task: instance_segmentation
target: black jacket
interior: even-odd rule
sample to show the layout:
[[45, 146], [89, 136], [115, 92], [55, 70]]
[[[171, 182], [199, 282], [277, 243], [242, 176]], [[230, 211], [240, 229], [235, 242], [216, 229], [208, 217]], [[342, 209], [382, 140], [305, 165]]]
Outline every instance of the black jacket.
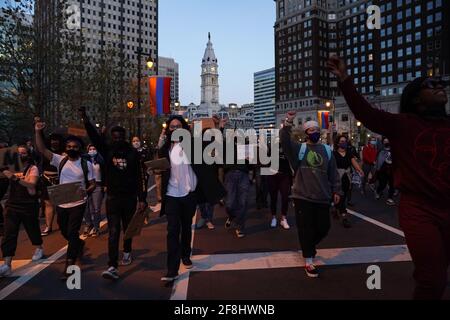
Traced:
[[107, 144], [90, 122], [85, 120], [84, 125], [91, 141], [105, 160], [105, 178], [104, 184], [107, 188], [107, 192], [108, 196], [137, 196], [140, 202], [146, 202], [147, 192], [145, 175], [139, 155], [135, 149], [128, 144], [124, 149], [117, 151]]
[[[204, 163], [200, 164], [190, 164], [197, 178], [197, 186], [195, 192], [198, 203], [204, 203], [217, 204], [225, 195], [225, 190], [218, 178], [217, 169], [217, 165], [208, 165]], [[165, 208], [166, 196], [170, 175], [170, 170], [162, 172], [161, 191], [162, 197], [161, 210], [160, 214], [161, 216], [165, 215]], [[169, 152], [170, 146], [169, 142], [159, 149], [158, 154], [158, 158], [167, 158], [170, 162]], [[192, 148], [191, 155], [191, 159], [194, 159], [194, 148]], [[192, 147], [194, 144], [192, 141]]]

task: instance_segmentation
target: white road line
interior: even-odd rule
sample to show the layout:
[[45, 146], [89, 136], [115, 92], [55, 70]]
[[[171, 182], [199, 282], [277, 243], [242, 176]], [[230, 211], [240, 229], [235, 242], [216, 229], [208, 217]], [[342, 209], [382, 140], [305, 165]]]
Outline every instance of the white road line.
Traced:
[[[23, 269], [17, 275], [14, 269], [12, 276], [18, 276], [20, 277], [0, 291], [0, 300], [4, 299], [22, 286], [42, 271], [62, 257], [66, 253], [67, 249], [67, 245], [58, 251], [51, 256], [50, 258], [46, 259], [41, 262], [32, 262], [30, 266], [28, 267], [22, 265]], [[107, 223], [106, 219], [100, 222], [100, 229]], [[81, 237], [85, 239], [85, 237]]]
[[[230, 254], [197, 255], [193, 256], [194, 267], [191, 271], [221, 271], [262, 269], [285, 268], [304, 267], [304, 260], [301, 255], [301, 251], [284, 251], [280, 252], [270, 252]], [[406, 245], [394, 245], [390, 246], [358, 247], [323, 249], [319, 249], [315, 261], [316, 265], [334, 265], [357, 264], [388, 262], [411, 261], [410, 255]]]
[[356, 212], [352, 210], [347, 209], [348, 213], [349, 213], [355, 216], [368, 222], [378, 226], [382, 228], [398, 235], [402, 237], [405, 237], [404, 232], [396, 228], [392, 227], [388, 225], [366, 216], [360, 213]]
[[[174, 282], [171, 295], [170, 300], [187, 300], [187, 294], [191, 269], [186, 269], [181, 263], [181, 271], [178, 279]], [[192, 225], [192, 232], [191, 247], [193, 252], [196, 219], [199, 209], [197, 209], [196, 213], [193, 218]], [[192, 255], [192, 260], [194, 257]]]

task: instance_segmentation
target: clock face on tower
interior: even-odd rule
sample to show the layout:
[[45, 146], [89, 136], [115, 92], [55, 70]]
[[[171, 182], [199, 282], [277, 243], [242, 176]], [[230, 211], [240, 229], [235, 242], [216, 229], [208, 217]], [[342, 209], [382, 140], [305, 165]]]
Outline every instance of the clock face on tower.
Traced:
[[215, 72], [215, 67], [211, 67], [211, 72]]

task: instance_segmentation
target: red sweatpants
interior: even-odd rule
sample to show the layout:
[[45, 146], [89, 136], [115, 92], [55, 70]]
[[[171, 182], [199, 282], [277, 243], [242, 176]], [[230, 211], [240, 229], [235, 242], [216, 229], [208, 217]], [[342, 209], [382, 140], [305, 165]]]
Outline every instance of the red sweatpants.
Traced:
[[441, 299], [447, 284], [447, 271], [450, 259], [450, 210], [437, 209], [401, 199], [399, 207], [399, 211], [400, 225], [405, 234], [406, 242], [412, 258], [415, 267], [414, 276], [416, 283], [414, 295], [414, 299]]

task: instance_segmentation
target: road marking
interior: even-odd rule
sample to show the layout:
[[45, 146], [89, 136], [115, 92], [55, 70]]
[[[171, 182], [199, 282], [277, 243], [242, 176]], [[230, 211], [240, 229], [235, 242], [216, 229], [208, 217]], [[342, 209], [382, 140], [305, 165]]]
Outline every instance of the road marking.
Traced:
[[366, 216], [360, 213], [356, 212], [352, 210], [347, 209], [348, 213], [349, 213], [355, 216], [368, 222], [378, 226], [382, 228], [398, 235], [402, 237], [405, 237], [404, 232], [396, 228], [390, 226], [379, 221]]
[[[283, 251], [281, 252], [239, 253], [204, 255], [197, 255], [191, 256], [195, 267], [188, 272], [182, 275], [178, 281], [181, 285], [174, 286], [174, 289], [172, 293], [171, 300], [186, 300], [190, 272], [228, 271], [285, 268], [300, 268], [305, 266], [305, 262], [301, 255], [301, 251]], [[411, 257], [406, 245], [394, 245], [390, 246], [360, 247], [326, 249], [318, 249], [315, 261], [316, 266], [335, 265], [358, 264], [363, 264], [387, 262], [398, 262], [411, 261]]]
[[[180, 268], [181, 271], [178, 279], [174, 282], [171, 295], [169, 300], [186, 300], [188, 287], [189, 283], [190, 273], [193, 269], [186, 269], [181, 263]], [[192, 221], [192, 232], [191, 247], [193, 252], [194, 239], [196, 224], [195, 225], [197, 215], [200, 209], [197, 209]], [[193, 259], [195, 256], [190, 257]]]
[[[41, 261], [42, 262], [33, 262], [29, 263], [29, 266], [22, 265], [23, 269], [20, 270], [20, 273], [16, 274], [16, 272], [13, 268], [13, 274], [10, 276], [15, 277], [19, 275], [19, 278], [14, 281], [0, 291], [0, 300], [4, 299], [18, 289], [53, 263], [59, 259], [66, 253], [67, 249], [67, 245], [66, 245], [55, 253], [49, 258]], [[107, 224], [106, 218], [100, 224], [100, 228]], [[87, 237], [80, 236], [81, 240], [82, 239]]]

